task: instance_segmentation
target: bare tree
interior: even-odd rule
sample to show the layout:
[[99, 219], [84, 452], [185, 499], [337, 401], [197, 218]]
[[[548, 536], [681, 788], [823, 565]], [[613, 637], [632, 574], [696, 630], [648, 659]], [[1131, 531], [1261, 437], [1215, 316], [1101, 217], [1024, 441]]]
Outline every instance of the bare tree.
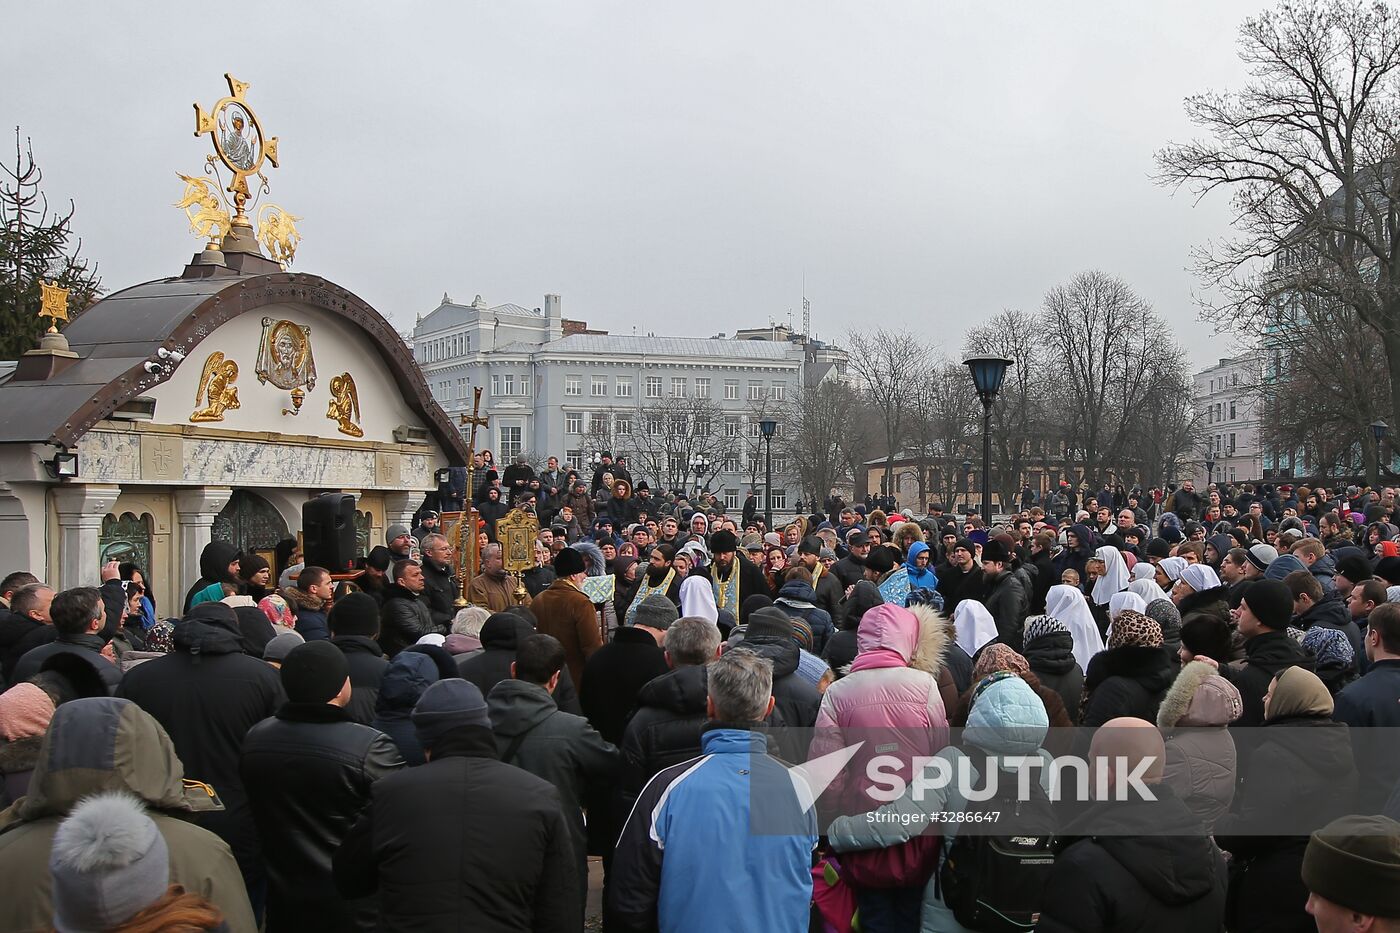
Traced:
[[774, 447], [787, 459], [791, 473], [798, 479], [803, 493], [817, 508], [840, 486], [851, 480], [864, 450], [868, 426], [861, 417], [862, 405], [858, 391], [838, 380], [826, 380], [813, 386], [800, 388], [783, 411], [783, 419], [787, 426], [782, 436], [774, 438]]
[[880, 420], [886, 445], [886, 477], [893, 490], [894, 464], [905, 438], [904, 430], [912, 412], [917, 408], [911, 388], [927, 379], [930, 363], [930, 351], [926, 345], [906, 329], [895, 332], [878, 329], [872, 332], [851, 331], [848, 336], [849, 367], [856, 377], [861, 390]]
[[1164, 358], [1171, 365], [1181, 366], [1181, 353], [1169, 339], [1166, 326], [1152, 311], [1149, 305], [1122, 280], [1096, 270], [1077, 274], [1068, 284], [1052, 288], [1045, 298], [1041, 325], [1057, 365], [1054, 403], [1063, 411], [1064, 435], [1071, 450], [1082, 455], [1085, 477], [1089, 482], [1106, 482], [1109, 467], [1119, 466], [1135, 444], [1134, 417], [1145, 402]]
[[[626, 440], [614, 433], [614, 448], [627, 452], [634, 477], [644, 477], [664, 489], [687, 490], [693, 479], [703, 487], [722, 471], [726, 454], [732, 440], [725, 436], [722, 410], [708, 399], [690, 397], [669, 400], [644, 407], [636, 415]], [[691, 466], [698, 461], [706, 461], [707, 467], [698, 473]]]
[[1272, 309], [1299, 295], [1348, 307], [1384, 344], [1392, 423], [1400, 424], [1400, 261], [1396, 233], [1400, 220], [1400, 172], [1396, 171], [1400, 97], [1400, 14], [1387, 4], [1344, 0], [1288, 3], [1243, 23], [1239, 55], [1250, 68], [1251, 80], [1238, 92], [1204, 92], [1186, 99], [1187, 116], [1207, 134], [1206, 139], [1170, 144], [1157, 154], [1161, 183], [1206, 195], [1222, 188], [1233, 196], [1236, 238], [1200, 249], [1196, 258], [1201, 276], [1222, 297], [1203, 306], [1206, 316], [1217, 323], [1256, 333]]

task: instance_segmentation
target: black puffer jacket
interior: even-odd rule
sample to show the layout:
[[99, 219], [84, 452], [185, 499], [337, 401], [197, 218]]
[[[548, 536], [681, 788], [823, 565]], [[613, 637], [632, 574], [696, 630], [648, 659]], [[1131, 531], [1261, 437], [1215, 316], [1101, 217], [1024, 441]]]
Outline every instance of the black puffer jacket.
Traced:
[[[800, 732], [814, 726], [820, 707], [822, 696], [815, 686], [796, 673], [800, 658], [800, 649], [790, 635], [753, 635], [751, 630], [739, 644], [773, 662], [773, 679], [772, 694], [776, 701], [770, 721], [774, 725], [789, 727], [780, 731], [776, 753], [787, 761], [796, 762], [802, 760], [806, 750]], [[750, 619], [762, 613], [775, 613], [782, 615], [782, 609], [773, 607], [757, 610]]]
[[168, 733], [187, 777], [213, 785], [226, 810], [202, 816], [199, 823], [227, 841], [247, 879], [261, 877], [261, 850], [239, 770], [242, 743], [250, 728], [272, 715], [285, 700], [278, 673], [269, 664], [243, 654], [243, 643], [233, 609], [222, 603], [205, 603], [196, 607], [173, 629], [174, 652], [133, 667], [123, 678], [116, 695], [131, 700], [156, 719]]
[[637, 702], [639, 692], [649, 681], [666, 673], [668, 669], [665, 653], [650, 633], [640, 628], [624, 627], [615, 631], [610, 642], [601, 647], [585, 663], [579, 699], [589, 723], [611, 744], [621, 743], [625, 725]]
[[[483, 625], [480, 635], [483, 650], [455, 659], [461, 677], [477, 685], [485, 697], [496, 684], [511, 677], [510, 668], [515, 659], [516, 650], [519, 640], [536, 633], [534, 627], [523, 617], [514, 613], [494, 613]], [[567, 666], [562, 669], [559, 682], [554, 693], [554, 698], [559, 709], [566, 712], [582, 715], [582, 709]]]
[[385, 598], [381, 611], [380, 633], [378, 640], [385, 656], [391, 658], [407, 647], [416, 643], [419, 638], [436, 630], [427, 604], [421, 596], [397, 584], [392, 584], [385, 589]]
[[1183, 598], [1178, 605], [1179, 614], [1183, 619], [1191, 612], [1204, 612], [1218, 618], [1227, 625], [1232, 623], [1229, 604], [1230, 586], [1222, 584], [1218, 587], [1191, 593]]
[[688, 666], [675, 669], [652, 680], [638, 694], [638, 708], [626, 726], [621, 746], [623, 758], [618, 811], [624, 819], [644, 786], [659, 771], [702, 754], [700, 736], [706, 722], [707, 677], [705, 666]]
[[[1037, 933], [1086, 933], [1090, 931], [1132, 931], [1136, 933], [1174, 933], [1220, 931], [1225, 913], [1227, 888], [1225, 860], [1189, 809], [1165, 785], [1151, 787], [1157, 801], [1096, 802], [1056, 840], [1057, 857], [1046, 888]], [[1163, 827], [1180, 827], [1180, 831], [1194, 835], [1161, 836]]]
[[345, 710], [326, 704], [286, 703], [270, 718], [251, 729], [244, 741], [241, 774], [264, 846], [269, 880], [267, 927], [270, 933], [280, 930], [352, 929], [375, 914], [339, 899], [332, 877], [332, 857], [362, 809], [369, 803], [372, 784], [406, 765], [391, 739], [380, 732], [350, 720]]
[[1084, 680], [1086, 696], [1079, 723], [1086, 727], [1097, 727], [1111, 719], [1122, 717], [1134, 717], [1155, 723], [1160, 704], [1176, 675], [1165, 650], [1159, 647], [1124, 645], [1100, 652], [1091, 659]]
[[1041, 635], [1026, 643], [1022, 652], [1032, 671], [1038, 678], [1042, 686], [1056, 691], [1064, 702], [1066, 711], [1072, 723], [1078, 721], [1084, 683], [1084, 675], [1073, 655], [1073, 637], [1068, 631], [1057, 631]]
[[364, 897], [378, 891], [382, 914], [395, 930], [560, 933], [579, 930], [583, 913], [583, 893], [570, 833], [557, 790], [546, 781], [497, 760], [496, 744], [489, 728], [465, 725], [440, 737], [432, 748], [432, 760], [423, 766], [401, 770], [373, 784], [372, 798], [334, 857], [334, 881], [343, 897]]
[[1245, 661], [1221, 666], [1219, 673], [1236, 686], [1240, 692], [1243, 706], [1243, 715], [1231, 724], [1231, 728], [1262, 725], [1264, 718], [1263, 698], [1273, 678], [1281, 671], [1292, 666], [1300, 666], [1311, 670], [1315, 661], [1287, 632], [1266, 630], [1245, 642]]
[[346, 657], [352, 689], [352, 696], [346, 710], [352, 722], [368, 725], [374, 719], [375, 707], [382, 679], [389, 662], [383, 656], [381, 646], [372, 638], [360, 634], [332, 637], [331, 642], [339, 648]]
[[427, 606], [433, 626], [432, 630], [444, 634], [448, 633], [455, 614], [454, 601], [461, 595], [460, 588], [451, 566], [440, 567], [431, 558], [424, 558], [422, 564], [425, 586], [420, 598]]

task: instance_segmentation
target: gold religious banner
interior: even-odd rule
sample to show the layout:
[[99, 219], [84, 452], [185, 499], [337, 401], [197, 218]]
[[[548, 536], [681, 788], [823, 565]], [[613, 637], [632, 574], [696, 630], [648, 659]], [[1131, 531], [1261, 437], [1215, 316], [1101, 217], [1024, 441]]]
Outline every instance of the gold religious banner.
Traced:
[[241, 408], [235, 384], [240, 369], [236, 362], [228, 358], [220, 351], [215, 351], [206, 359], [197, 389], [195, 401], [196, 407], [205, 402], [204, 407], [197, 407], [189, 417], [189, 422], [222, 422], [225, 410]]
[[264, 317], [255, 371], [260, 383], [270, 383], [278, 388], [290, 390], [292, 407], [282, 409], [282, 415], [298, 415], [307, 392], [315, 388], [316, 372], [310, 341], [310, 326]]
[[352, 437], [362, 437], [365, 433], [358, 423], [361, 417], [357, 388], [352, 375], [346, 372], [332, 378], [330, 382], [331, 400], [325, 417], [336, 422], [339, 432]]
[[68, 305], [69, 289], [61, 287], [55, 284], [40, 280], [41, 292], [41, 307], [38, 317], [47, 317], [51, 320], [48, 332], [57, 333], [56, 320], [68, 320]]
[[516, 582], [515, 596], [517, 603], [522, 603], [527, 595], [521, 574], [534, 567], [533, 546], [539, 530], [539, 523], [536, 516], [516, 507], [496, 522], [496, 538], [502, 549], [504, 569], [514, 577]]

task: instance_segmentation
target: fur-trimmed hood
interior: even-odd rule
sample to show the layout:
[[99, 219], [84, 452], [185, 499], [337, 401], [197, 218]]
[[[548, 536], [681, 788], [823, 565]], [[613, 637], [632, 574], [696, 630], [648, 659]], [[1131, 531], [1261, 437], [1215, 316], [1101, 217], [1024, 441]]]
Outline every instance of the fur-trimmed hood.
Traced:
[[323, 611], [324, 601], [320, 598], [301, 590], [294, 586], [282, 588], [278, 591], [295, 613], [309, 611], [314, 612]]
[[599, 546], [591, 541], [580, 541], [568, 546], [580, 552], [583, 557], [587, 576], [594, 577], [607, 575], [606, 560]]
[[1191, 612], [1203, 610], [1217, 613], [1218, 604], [1224, 604], [1228, 613], [1229, 585], [1223, 585], [1193, 593], [1184, 596], [1178, 606], [1179, 614], [1183, 618]]
[[941, 670], [946, 664], [946, 657], [951, 639], [952, 622], [932, 606], [925, 604], [917, 604], [907, 608], [919, 621], [919, 637], [913, 654], [909, 663], [910, 667], [931, 674], [936, 678]]
[[1159, 709], [1157, 724], [1163, 731], [1183, 727], [1223, 727], [1239, 718], [1243, 712], [1241, 695], [1234, 685], [1220, 676], [1214, 667], [1201, 661], [1192, 661], [1185, 665], [1167, 692]]

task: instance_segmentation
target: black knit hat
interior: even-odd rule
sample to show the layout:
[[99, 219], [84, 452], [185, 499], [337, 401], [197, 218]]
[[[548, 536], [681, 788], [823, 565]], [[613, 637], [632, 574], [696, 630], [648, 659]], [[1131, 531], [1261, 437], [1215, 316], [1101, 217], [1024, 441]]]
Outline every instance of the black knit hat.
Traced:
[[326, 703], [340, 692], [349, 675], [348, 662], [339, 648], [325, 640], [316, 640], [297, 646], [283, 660], [280, 673], [283, 686], [289, 700], [296, 703]]
[[1336, 562], [1336, 571], [1350, 581], [1354, 583], [1363, 582], [1372, 578], [1372, 569], [1370, 563], [1361, 554], [1350, 554]]
[[1147, 547], [1147, 557], [1165, 558], [1171, 556], [1172, 545], [1165, 539], [1159, 537], [1149, 540]]
[[1289, 587], [1281, 581], [1264, 579], [1252, 582], [1242, 596], [1242, 600], [1260, 623], [1273, 630], [1281, 631], [1287, 627], [1292, 617], [1293, 597]]
[[870, 554], [863, 560], [866, 567], [881, 574], [886, 573], [894, 568], [896, 561], [893, 551], [889, 547], [881, 545], [872, 548]]
[[359, 635], [374, 638], [379, 632], [379, 607], [374, 598], [363, 592], [353, 592], [335, 602], [328, 616], [328, 622], [332, 635], [337, 636]]
[[586, 568], [584, 558], [581, 552], [571, 547], [565, 547], [558, 552], [553, 561], [553, 567], [557, 576], [566, 577], [585, 572]]
[[987, 561], [1005, 563], [1010, 561], [1011, 555], [1009, 550], [998, 535], [990, 539], [983, 545], [982, 560]]
[[802, 539], [798, 546], [798, 554], [804, 554], [819, 555], [824, 542], [814, 536], [809, 536]]

